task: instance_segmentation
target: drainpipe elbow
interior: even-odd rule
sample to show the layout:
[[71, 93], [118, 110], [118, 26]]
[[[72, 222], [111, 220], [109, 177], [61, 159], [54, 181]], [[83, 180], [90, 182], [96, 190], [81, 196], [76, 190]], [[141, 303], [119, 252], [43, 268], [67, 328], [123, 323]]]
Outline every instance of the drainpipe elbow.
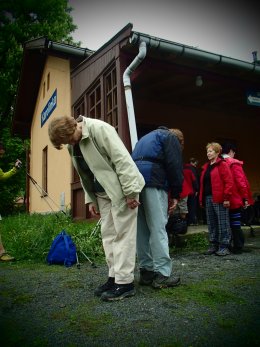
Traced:
[[130, 77], [131, 75], [134, 71], [140, 64], [143, 60], [145, 58], [147, 49], [146, 48], [146, 43], [143, 41], [142, 41], [139, 46], [139, 52], [138, 54], [132, 62], [126, 69], [124, 72], [123, 77], [123, 81], [124, 87], [129, 87], [131, 86]]

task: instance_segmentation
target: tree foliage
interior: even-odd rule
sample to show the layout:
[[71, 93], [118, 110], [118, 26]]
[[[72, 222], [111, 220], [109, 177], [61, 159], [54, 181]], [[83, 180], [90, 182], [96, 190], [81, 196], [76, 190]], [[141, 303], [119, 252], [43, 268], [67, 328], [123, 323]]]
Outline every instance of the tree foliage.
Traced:
[[[78, 43], [74, 43], [71, 34], [77, 27], [73, 24], [73, 20], [70, 14], [72, 8], [68, 6], [68, 0], [7, 0], [9, 1], [1, 0], [0, 3], [0, 126], [2, 139], [6, 148], [6, 158], [4, 164], [8, 165], [8, 160], [13, 163], [18, 156], [25, 162], [25, 157], [24, 144], [20, 138], [12, 139], [10, 130], [14, 113], [15, 99], [19, 78], [22, 60], [23, 48], [23, 44], [27, 41], [35, 38], [44, 36], [51, 40], [71, 44], [78, 45]], [[4, 185], [13, 191], [3, 192], [4, 187], [0, 187], [1, 200], [3, 194], [11, 200], [19, 191], [14, 182], [15, 178], [11, 178], [12, 182]], [[2, 208], [1, 213], [3, 214]]]
[[[12, 214], [17, 211], [25, 210], [25, 204], [19, 206], [19, 209], [14, 202], [16, 197], [25, 197], [26, 170], [25, 164], [24, 164], [23, 164], [16, 174], [8, 179], [0, 182], [0, 214], [5, 215]], [[3, 141], [5, 144], [5, 155], [1, 158], [0, 165], [1, 168], [4, 172], [8, 172], [14, 165], [16, 159], [20, 158], [24, 161], [22, 162], [25, 163], [24, 158], [25, 158], [26, 148], [29, 144], [26, 141], [22, 143], [20, 139], [16, 138], [10, 137], [10, 132], [8, 128], [3, 129], [1, 134]]]

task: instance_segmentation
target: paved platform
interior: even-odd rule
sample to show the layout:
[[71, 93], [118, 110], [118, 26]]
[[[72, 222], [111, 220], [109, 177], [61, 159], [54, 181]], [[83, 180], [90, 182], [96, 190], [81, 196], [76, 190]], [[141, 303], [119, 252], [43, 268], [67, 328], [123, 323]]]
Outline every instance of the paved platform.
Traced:
[[[208, 233], [208, 226], [205, 224], [200, 224], [202, 225], [194, 226], [189, 226], [188, 229], [187, 233], [184, 235], [181, 236], [186, 236], [199, 233]], [[251, 235], [251, 231], [249, 226], [243, 226], [242, 228], [244, 232], [245, 236], [249, 236]], [[260, 233], [260, 225], [252, 225], [253, 231], [256, 233]]]

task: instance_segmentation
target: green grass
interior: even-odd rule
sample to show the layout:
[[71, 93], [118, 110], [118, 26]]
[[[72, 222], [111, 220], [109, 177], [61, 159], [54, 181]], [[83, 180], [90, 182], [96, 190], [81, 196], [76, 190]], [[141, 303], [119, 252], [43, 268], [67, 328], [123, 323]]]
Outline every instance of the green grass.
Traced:
[[178, 303], [187, 304], [191, 302], [201, 305], [209, 307], [213, 309], [217, 307], [221, 304], [225, 305], [231, 302], [239, 304], [244, 304], [244, 300], [240, 298], [235, 294], [231, 291], [229, 287], [223, 287], [221, 283], [221, 278], [217, 279], [212, 279], [201, 281], [196, 283], [184, 284], [179, 287], [172, 289], [172, 288], [160, 290], [157, 295], [161, 297], [166, 297], [167, 299], [171, 299]]
[[36, 262], [40, 263], [46, 261], [46, 257], [51, 246], [53, 239], [64, 229], [72, 238], [76, 245], [78, 252], [79, 260], [84, 259], [80, 251], [81, 249], [87, 254], [89, 258], [96, 261], [105, 259], [104, 257], [99, 227], [94, 233], [92, 232], [97, 222], [91, 222], [87, 221], [81, 222], [73, 222], [71, 218], [61, 213], [59, 214], [34, 214], [30, 215], [25, 213], [4, 218], [0, 221], [0, 230], [3, 243], [7, 251], [18, 260]]
[[[46, 262], [46, 257], [51, 246], [53, 239], [64, 229], [72, 238], [76, 245], [80, 262], [86, 260], [80, 251], [82, 250], [93, 262], [97, 262], [104, 261], [104, 255], [99, 227], [93, 232], [97, 222], [90, 221], [74, 222], [69, 215], [65, 215], [61, 213], [57, 214], [31, 214], [23, 213], [16, 215], [3, 218], [0, 222], [0, 230], [4, 246], [8, 252], [18, 260], [35, 263], [41, 263]], [[181, 248], [177, 248], [171, 249], [175, 254], [181, 252], [196, 250], [206, 249], [208, 242], [205, 234], [197, 234], [188, 236]]]
[[194, 251], [198, 252], [205, 251], [208, 247], [208, 237], [207, 233], [203, 232], [199, 233], [193, 234], [187, 234], [179, 236], [179, 238], [178, 245], [174, 246], [170, 248], [170, 253], [173, 254], [180, 254], [189, 252]]
[[26, 304], [32, 301], [33, 300], [33, 296], [32, 295], [24, 294], [18, 294], [20, 293], [13, 291], [15, 290], [10, 291], [4, 290], [0, 290], [0, 294], [3, 299], [11, 301], [13, 305], [19, 305]]
[[219, 318], [217, 322], [218, 326], [226, 330], [232, 330], [236, 325], [236, 320], [231, 318]]
[[69, 329], [73, 329], [73, 331], [77, 331], [83, 333], [84, 335], [95, 336], [99, 336], [101, 333], [104, 325], [112, 323], [112, 317], [109, 313], [101, 314], [96, 314], [93, 312], [94, 304], [89, 301], [84, 304], [79, 306], [75, 306], [75, 309], [65, 307], [62, 311], [60, 310], [51, 314], [51, 319], [54, 321], [62, 321], [64, 331]]

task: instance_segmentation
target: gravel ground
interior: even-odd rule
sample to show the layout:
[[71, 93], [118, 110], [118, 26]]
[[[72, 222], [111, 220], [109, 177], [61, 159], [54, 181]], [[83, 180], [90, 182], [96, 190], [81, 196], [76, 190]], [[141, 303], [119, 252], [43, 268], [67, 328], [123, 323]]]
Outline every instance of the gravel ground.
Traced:
[[22, 263], [0, 264], [0, 326], [1, 346], [114, 346], [127, 347], [137, 346], [141, 347], [150, 346], [259, 346], [260, 336], [260, 270], [260, 232], [254, 237], [246, 238], [246, 252], [242, 254], [223, 257], [205, 256], [201, 252], [184, 253], [173, 256], [174, 270], [181, 276], [182, 284], [177, 288], [158, 290], [136, 284], [137, 295], [119, 302], [107, 303], [93, 296], [93, 290], [106, 279], [107, 274], [106, 265], [99, 265], [96, 269], [88, 263], [82, 264], [79, 270], [76, 266], [69, 268], [61, 266], [50, 266], [43, 264], [28, 264]]

